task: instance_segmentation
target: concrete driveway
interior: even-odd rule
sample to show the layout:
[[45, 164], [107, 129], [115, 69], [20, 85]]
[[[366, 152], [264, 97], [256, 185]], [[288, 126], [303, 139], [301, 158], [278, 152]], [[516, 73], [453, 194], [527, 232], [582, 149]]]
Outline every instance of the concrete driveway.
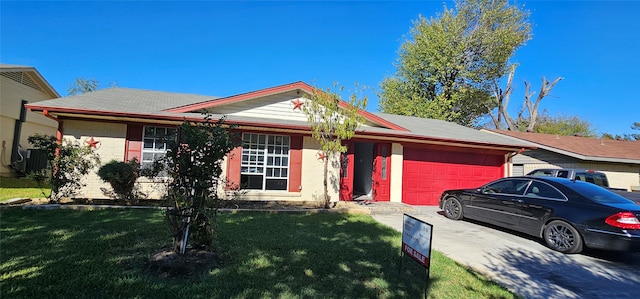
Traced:
[[433, 249], [438, 250], [454, 260], [479, 272], [526, 298], [640, 298], [640, 253], [607, 252], [588, 250], [582, 254], [567, 255], [555, 252], [545, 247], [542, 240], [476, 222], [449, 220], [439, 213], [440, 209], [436, 207], [416, 207], [395, 203], [373, 202], [365, 205], [369, 208], [374, 219], [399, 231], [402, 229], [402, 215], [406, 213], [433, 225]]

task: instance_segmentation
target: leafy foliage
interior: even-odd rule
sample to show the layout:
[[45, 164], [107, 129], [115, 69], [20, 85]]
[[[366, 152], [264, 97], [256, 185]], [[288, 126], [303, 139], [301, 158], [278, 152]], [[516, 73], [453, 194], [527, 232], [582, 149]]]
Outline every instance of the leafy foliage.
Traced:
[[[553, 117], [547, 114], [545, 110], [539, 117], [533, 131], [539, 133], [575, 136], [594, 137], [597, 135], [591, 123], [581, 119], [577, 116], [564, 116], [560, 115]], [[523, 125], [522, 128], [527, 127]]]
[[388, 113], [446, 120], [469, 126], [475, 124], [477, 118], [495, 107], [491, 92], [491, 84], [506, 74], [510, 68], [509, 61], [515, 51], [531, 37], [530, 26], [527, 20], [529, 13], [514, 5], [509, 5], [508, 0], [461, 0], [456, 2], [455, 10], [444, 8], [444, 12], [436, 18], [427, 19], [421, 16], [415, 21], [409, 37], [400, 48], [396, 75], [383, 79], [381, 86], [379, 109]]
[[[43, 191], [43, 195], [53, 202], [57, 202], [62, 198], [74, 196], [85, 184], [81, 181], [89, 172], [89, 171], [101, 163], [99, 157], [90, 147], [80, 145], [77, 141], [71, 141], [65, 140], [58, 143], [56, 137], [47, 135], [34, 134], [28, 138], [28, 142], [33, 145], [36, 149], [44, 151], [47, 155], [48, 168], [40, 171], [33, 172], [28, 175], [31, 179], [35, 180]], [[51, 192], [48, 197], [43, 189], [51, 186]]]
[[86, 79], [82, 77], [79, 77], [69, 86], [67, 91], [69, 95], [83, 94], [84, 93], [96, 91], [99, 87], [99, 83], [97, 80], [93, 79]]
[[175, 251], [180, 253], [186, 244], [188, 235], [192, 244], [205, 247], [212, 247], [214, 238], [217, 209], [219, 198], [217, 191], [223, 170], [221, 165], [225, 156], [241, 143], [236, 133], [232, 132], [233, 126], [226, 125], [223, 118], [213, 123], [210, 115], [206, 115], [203, 123], [197, 123], [186, 121], [178, 127], [176, 139], [167, 140], [168, 148], [167, 154], [164, 160], [155, 163], [156, 175], [161, 171], [165, 171], [168, 177], [167, 199], [171, 201], [174, 209], [167, 211], [167, 220], [174, 236]]
[[364, 117], [358, 113], [366, 107], [368, 98], [365, 96], [359, 96], [357, 92], [364, 93], [364, 88], [360, 89], [357, 83], [355, 86], [355, 91], [350, 97], [349, 103], [343, 102], [337, 92], [343, 92], [345, 88], [334, 82], [333, 91], [330, 87], [325, 90], [314, 88], [309, 100], [305, 101], [302, 109], [307, 117], [307, 120], [312, 132], [312, 136], [319, 141], [324, 161], [323, 179], [325, 208], [330, 208], [330, 197], [328, 194], [328, 169], [329, 161], [335, 158], [336, 154], [345, 152], [348, 149], [341, 143], [345, 140], [352, 138], [355, 133], [356, 128], [364, 121]]
[[[629, 141], [633, 140], [640, 141], [640, 134], [624, 134], [622, 135], [618, 134], [614, 135], [610, 133], [603, 133], [601, 137], [602, 138], [606, 139], [619, 140], [629, 140]], [[640, 122], [634, 122], [632, 126], [631, 125], [631, 129], [636, 130], [640, 130]]]
[[110, 184], [113, 191], [107, 190], [103, 188], [103, 192], [108, 195], [117, 199], [122, 200], [127, 204], [136, 204], [140, 198], [144, 197], [144, 195], [136, 184], [137, 179], [140, 175], [140, 165], [137, 158], [133, 158], [131, 161], [125, 162], [113, 160], [98, 169], [98, 176], [104, 181]]

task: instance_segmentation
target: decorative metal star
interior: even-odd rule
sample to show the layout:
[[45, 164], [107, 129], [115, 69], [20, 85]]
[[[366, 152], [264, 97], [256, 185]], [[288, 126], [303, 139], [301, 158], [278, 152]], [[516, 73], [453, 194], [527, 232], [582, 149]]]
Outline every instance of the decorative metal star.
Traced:
[[95, 137], [91, 137], [87, 140], [85, 140], [85, 144], [86, 142], [90, 148], [97, 148], [97, 147], [100, 142], [100, 141], [97, 140], [93, 138]]
[[325, 153], [320, 151], [320, 152], [317, 153], [318, 158], [319, 160], [323, 160], [327, 157]]
[[300, 101], [300, 99], [296, 99], [290, 102], [294, 105], [293, 110], [300, 109], [298, 110], [302, 110], [302, 105], [303, 107], [304, 102]]

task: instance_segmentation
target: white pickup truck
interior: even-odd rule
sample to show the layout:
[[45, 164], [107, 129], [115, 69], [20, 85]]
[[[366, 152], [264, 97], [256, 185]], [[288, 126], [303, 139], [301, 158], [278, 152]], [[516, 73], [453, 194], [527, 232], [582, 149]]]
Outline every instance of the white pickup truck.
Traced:
[[640, 204], [640, 192], [630, 192], [625, 189], [613, 188], [610, 187], [606, 174], [595, 170], [573, 169], [550, 169], [537, 169], [528, 173], [527, 176], [542, 176], [561, 177], [576, 180], [584, 181], [595, 184], [608, 189], [611, 191], [636, 202], [636, 203]]

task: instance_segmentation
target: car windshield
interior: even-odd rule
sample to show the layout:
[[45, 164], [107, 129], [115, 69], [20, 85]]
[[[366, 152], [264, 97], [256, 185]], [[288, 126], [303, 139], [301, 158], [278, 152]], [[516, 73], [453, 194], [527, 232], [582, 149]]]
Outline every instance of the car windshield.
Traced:
[[608, 190], [598, 186], [590, 183], [577, 182], [573, 182], [567, 186], [575, 191], [580, 194], [590, 199], [600, 203], [627, 203], [630, 201], [625, 198], [619, 195]]

